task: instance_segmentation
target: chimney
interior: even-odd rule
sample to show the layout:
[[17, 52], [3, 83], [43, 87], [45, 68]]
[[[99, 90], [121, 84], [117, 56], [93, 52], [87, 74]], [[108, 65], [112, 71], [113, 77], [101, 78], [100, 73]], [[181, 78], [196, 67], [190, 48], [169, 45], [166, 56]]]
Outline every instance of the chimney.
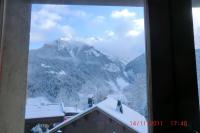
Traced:
[[120, 100], [117, 101], [117, 106], [116, 110], [121, 113], [123, 113], [123, 109], [122, 104]]
[[93, 106], [94, 102], [93, 96], [89, 96], [88, 99], [88, 107], [91, 108]]

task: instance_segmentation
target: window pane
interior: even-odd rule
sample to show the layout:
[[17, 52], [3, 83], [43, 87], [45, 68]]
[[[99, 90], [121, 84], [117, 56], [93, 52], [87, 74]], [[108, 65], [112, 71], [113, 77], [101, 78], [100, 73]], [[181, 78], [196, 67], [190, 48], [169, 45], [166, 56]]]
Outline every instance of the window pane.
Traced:
[[196, 57], [197, 73], [198, 83], [199, 95], [200, 97], [200, 8], [194, 8], [192, 9], [193, 13], [193, 18], [194, 32], [195, 48], [196, 53]]
[[[51, 129], [57, 123], [62, 122], [62, 117], [67, 121], [76, 114], [82, 114], [95, 107], [99, 108], [116, 119], [129, 126], [134, 130], [147, 133], [147, 126], [143, 125], [134, 125], [134, 122], [146, 121], [147, 115], [146, 70], [145, 55], [144, 22], [144, 16], [143, 7], [98, 6], [64, 5], [33, 5], [32, 9], [30, 47], [29, 57], [28, 78], [28, 93], [26, 109], [26, 119], [37, 121], [39, 125], [29, 128], [35, 131], [42, 129]], [[114, 128], [111, 126], [113, 133], [115, 132], [115, 128], [124, 129], [120, 126]], [[104, 114], [101, 119], [104, 119], [103, 123], [107, 123]], [[50, 123], [41, 121], [49, 121], [45, 118], [52, 118]], [[92, 116], [100, 122], [95, 114], [91, 113]], [[88, 127], [87, 123], [83, 123], [83, 127]], [[84, 132], [89, 132], [89, 129], [84, 128]], [[75, 133], [77, 129], [69, 129]], [[77, 123], [81, 122], [81, 118], [78, 118]], [[65, 127], [61, 130], [70, 130]]]

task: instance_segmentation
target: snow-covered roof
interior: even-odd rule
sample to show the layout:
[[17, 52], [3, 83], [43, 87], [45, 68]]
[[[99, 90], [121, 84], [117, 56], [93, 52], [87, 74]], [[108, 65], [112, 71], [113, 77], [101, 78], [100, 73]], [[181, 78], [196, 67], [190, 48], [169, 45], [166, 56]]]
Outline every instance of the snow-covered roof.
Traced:
[[138, 122], [143, 121], [141, 122], [146, 122], [146, 121], [145, 117], [132, 109], [131, 109], [125, 105], [121, 105], [123, 106], [123, 113], [118, 112], [116, 109], [117, 101], [115, 99], [111, 98], [107, 98], [107, 99], [94, 106], [79, 114], [65, 121], [58, 125], [54, 128], [50, 130], [50, 133], [52, 133], [61, 128], [65, 126], [82, 117], [83, 116], [84, 116], [95, 110], [99, 110], [116, 119], [130, 128], [140, 133], [147, 133], [148, 131], [148, 127], [145, 125], [136, 125], [138, 126], [131, 125], [131, 121], [135, 121]]
[[83, 111], [81, 110], [76, 107], [65, 107], [63, 102], [61, 102], [62, 109], [65, 114], [70, 113], [79, 113]]
[[64, 107], [63, 110], [65, 113], [79, 113], [83, 111], [79, 109], [74, 107]]
[[26, 108], [25, 119], [43, 118], [54, 117], [64, 116], [64, 112], [62, 110], [62, 106], [61, 108], [60, 104], [54, 104], [48, 101], [46, 98], [42, 97], [37, 97], [35, 98], [29, 98], [27, 99]]
[[62, 110], [61, 106], [58, 104], [46, 104], [42, 105], [27, 105], [26, 108], [26, 113], [25, 118], [28, 119], [41, 118], [56, 117], [63, 116], [65, 115], [63, 111]]
[[63, 105], [56, 103], [52, 103], [48, 101], [48, 100], [43, 97], [38, 97], [36, 98], [28, 98], [27, 100], [26, 109], [25, 118], [28, 119], [43, 118], [56, 117], [65, 116], [65, 113], [78, 113], [82, 111], [73, 107], [66, 107], [62, 104]]
[[139, 122], [144, 122], [146, 121], [145, 117], [132, 109], [131, 109], [125, 105], [121, 105], [123, 106], [123, 113], [118, 112], [116, 109], [117, 101], [115, 99], [111, 98], [107, 98], [107, 99], [103, 101], [98, 104], [97, 103], [97, 107], [106, 113], [115, 118], [126, 125], [135, 130], [139, 132], [140, 133], [147, 133], [148, 130], [147, 127], [148, 126], [136, 125], [137, 126], [131, 125], [131, 121], [134, 122], [134, 121]]

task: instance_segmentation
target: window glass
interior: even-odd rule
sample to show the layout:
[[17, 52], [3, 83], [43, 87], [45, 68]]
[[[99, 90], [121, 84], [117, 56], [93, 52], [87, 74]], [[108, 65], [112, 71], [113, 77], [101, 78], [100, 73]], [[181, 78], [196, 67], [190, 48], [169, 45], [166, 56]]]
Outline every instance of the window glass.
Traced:
[[194, 32], [195, 49], [196, 54], [196, 58], [197, 72], [198, 83], [199, 97], [200, 95], [200, 8], [193, 8], [192, 10], [193, 14], [193, 18]]
[[[38, 120], [38, 125], [29, 129], [35, 132], [44, 129], [51, 129], [57, 123], [63, 122], [58, 118], [62, 117], [66, 120], [76, 114], [82, 113], [94, 106], [102, 105], [101, 108], [105, 109], [112, 109], [110, 114], [117, 118], [115, 114], [120, 112], [124, 115], [124, 119], [128, 118], [129, 127], [135, 121], [141, 121], [131, 111], [138, 113], [142, 117], [147, 117], [146, 69], [145, 56], [144, 20], [144, 14], [143, 7], [100, 6], [62, 5], [33, 5], [32, 9], [29, 58], [28, 73], [28, 93], [26, 107], [26, 119], [31, 119]], [[41, 123], [40, 120], [46, 120], [46, 118], [51, 118], [53, 122], [47, 123]], [[134, 128], [145, 128], [143, 125]], [[131, 118], [127, 115], [130, 114]]]

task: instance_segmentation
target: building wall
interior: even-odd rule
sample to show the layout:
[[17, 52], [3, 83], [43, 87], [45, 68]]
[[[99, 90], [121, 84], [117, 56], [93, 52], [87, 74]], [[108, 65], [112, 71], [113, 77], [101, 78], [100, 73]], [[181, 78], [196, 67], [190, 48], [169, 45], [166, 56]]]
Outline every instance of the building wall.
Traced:
[[41, 118], [27, 119], [25, 121], [25, 133], [30, 133], [32, 128], [38, 124], [42, 124], [53, 125], [55, 123], [60, 123], [64, 121], [64, 117], [63, 116], [59, 116], [57, 117], [53, 117], [45, 118]]
[[62, 129], [64, 132], [65, 133], [136, 133], [135, 131], [111, 119], [102, 113], [98, 111], [93, 111], [93, 112], [87, 115], [86, 116], [79, 119], [66, 126]]

